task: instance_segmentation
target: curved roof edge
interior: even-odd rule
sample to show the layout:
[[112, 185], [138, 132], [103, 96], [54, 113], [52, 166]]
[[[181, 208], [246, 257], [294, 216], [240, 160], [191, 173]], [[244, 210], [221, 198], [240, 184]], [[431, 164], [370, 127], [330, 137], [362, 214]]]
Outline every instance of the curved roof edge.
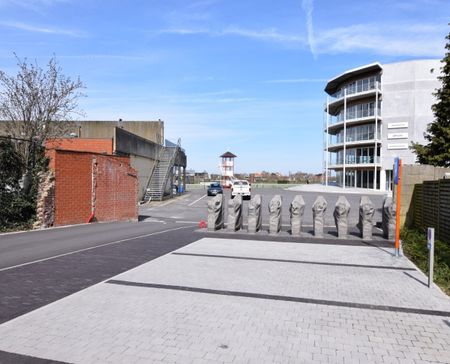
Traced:
[[329, 94], [333, 94], [337, 90], [339, 85], [345, 81], [355, 76], [369, 72], [374, 71], [382, 71], [382, 65], [377, 62], [369, 64], [346, 71], [330, 80], [328, 82], [325, 88], [325, 92]]

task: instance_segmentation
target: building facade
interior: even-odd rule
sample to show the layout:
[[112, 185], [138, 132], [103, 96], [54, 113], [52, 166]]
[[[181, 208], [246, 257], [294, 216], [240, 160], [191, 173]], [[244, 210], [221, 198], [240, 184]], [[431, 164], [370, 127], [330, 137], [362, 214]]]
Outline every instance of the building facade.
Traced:
[[436, 101], [433, 94], [440, 85], [438, 78], [441, 65], [439, 60], [418, 60], [388, 64], [374, 63], [347, 71], [329, 81], [324, 90], [328, 94], [325, 107], [324, 130], [324, 164], [326, 185], [333, 179], [339, 186], [376, 189], [384, 191], [392, 189], [393, 165], [395, 157], [401, 157], [404, 164], [415, 164], [416, 156], [409, 148], [411, 142], [425, 143], [424, 134], [427, 126], [434, 118], [431, 107]]

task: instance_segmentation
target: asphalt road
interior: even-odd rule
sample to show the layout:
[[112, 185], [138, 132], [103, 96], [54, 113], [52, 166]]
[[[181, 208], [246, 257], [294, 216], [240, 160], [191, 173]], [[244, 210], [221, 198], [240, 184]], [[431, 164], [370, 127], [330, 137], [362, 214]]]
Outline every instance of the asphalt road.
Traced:
[[[4, 322], [126, 271], [204, 237], [197, 232], [199, 221], [207, 217], [207, 202], [212, 197], [207, 197], [205, 189], [194, 189], [183, 195], [172, 200], [140, 206], [140, 222], [98, 223], [27, 232], [0, 235], [0, 323]], [[297, 192], [284, 190], [279, 188], [267, 188], [252, 191], [263, 196], [263, 222], [268, 222], [267, 204], [273, 195], [282, 193], [284, 204], [282, 216], [285, 232], [288, 224], [288, 206]], [[305, 225], [312, 224], [311, 206], [317, 194], [311, 193], [302, 193], [306, 203]], [[324, 194], [329, 204], [326, 219], [326, 224], [333, 225], [332, 213], [338, 194]], [[352, 207], [350, 217], [352, 224], [357, 222], [359, 195], [347, 195]], [[370, 196], [377, 208], [381, 208], [382, 196]], [[282, 240], [288, 238], [287, 234], [277, 239], [270, 237], [271, 240]], [[244, 216], [246, 216], [248, 201], [244, 201]], [[380, 211], [377, 211], [376, 219], [381, 220]], [[340, 245], [353, 242], [335, 241]], [[261, 236], [259, 240], [266, 240], [269, 236]], [[256, 238], [256, 236], [249, 237], [245, 235], [239, 238]], [[226, 200], [231, 192], [225, 191]]]
[[[206, 197], [206, 189], [200, 188], [191, 190], [188, 195], [176, 200], [167, 202], [160, 206], [142, 206], [140, 210], [141, 214], [149, 219], [159, 219], [163, 220], [168, 219], [173, 221], [198, 223], [202, 219], [206, 220], [207, 216], [207, 202], [214, 197]], [[260, 194], [262, 198], [262, 204], [263, 224], [267, 224], [269, 219], [268, 208], [268, 204], [271, 198], [276, 194], [280, 194], [283, 199], [282, 216], [282, 224], [289, 225], [289, 206], [295, 195], [299, 194], [303, 196], [305, 203], [304, 224], [312, 226], [313, 221], [312, 210], [312, 206], [319, 193], [291, 191], [280, 188], [275, 188], [254, 188], [251, 195]], [[334, 222], [333, 213], [335, 204], [339, 196], [345, 195], [351, 206], [349, 217], [349, 224], [354, 226], [358, 223], [359, 209], [359, 201], [361, 196], [356, 194], [322, 193], [327, 201], [328, 205], [325, 217], [325, 224], [330, 227], [334, 227]], [[374, 204], [376, 209], [374, 218], [376, 222], [381, 222], [382, 215], [381, 214], [384, 195], [369, 195], [369, 197]], [[244, 226], [247, 222], [248, 200], [244, 200]], [[224, 194], [227, 203], [230, 197], [230, 191], [225, 189]]]

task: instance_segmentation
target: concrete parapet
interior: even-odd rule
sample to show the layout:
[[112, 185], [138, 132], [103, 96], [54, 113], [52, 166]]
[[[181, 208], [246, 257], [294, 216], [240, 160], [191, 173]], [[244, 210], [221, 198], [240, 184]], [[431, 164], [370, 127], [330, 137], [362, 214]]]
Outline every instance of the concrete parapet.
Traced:
[[305, 203], [301, 195], [296, 195], [290, 205], [290, 209], [289, 210], [290, 214], [291, 232], [292, 236], [301, 236], [301, 231], [303, 218], [305, 207]]
[[252, 197], [250, 203], [249, 201], [248, 210], [248, 232], [251, 233], [256, 233], [261, 229], [262, 223], [262, 217], [261, 208], [262, 200], [261, 196], [258, 194]]
[[313, 215], [313, 224], [314, 236], [319, 237], [323, 237], [324, 217], [327, 207], [327, 202], [323, 196], [318, 196], [315, 201], [312, 207]]
[[374, 205], [373, 204], [368, 196], [362, 196], [360, 200], [359, 211], [359, 218], [358, 227], [361, 233], [361, 237], [366, 240], [372, 240], [373, 222], [373, 218], [375, 211]]
[[208, 212], [207, 231], [215, 231], [223, 228], [224, 222], [223, 205], [224, 199], [223, 194], [218, 194], [212, 199], [208, 203]]
[[333, 214], [337, 231], [338, 238], [342, 239], [346, 239], [348, 235], [348, 217], [350, 210], [350, 205], [347, 199], [343, 196], [339, 196], [339, 197], [335, 205], [334, 213]]
[[227, 230], [230, 231], [237, 231], [241, 229], [242, 225], [242, 196], [237, 194], [234, 198], [229, 200], [228, 203], [228, 211]]
[[280, 232], [281, 228], [281, 219], [282, 201], [282, 197], [279, 195], [275, 195], [271, 200], [269, 203], [269, 233], [272, 234], [277, 234]]

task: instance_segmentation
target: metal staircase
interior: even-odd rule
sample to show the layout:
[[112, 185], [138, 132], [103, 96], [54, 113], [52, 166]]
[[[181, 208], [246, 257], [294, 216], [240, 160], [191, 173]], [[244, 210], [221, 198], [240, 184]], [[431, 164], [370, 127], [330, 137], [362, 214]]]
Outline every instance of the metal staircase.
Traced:
[[154, 167], [149, 179], [144, 197], [144, 203], [153, 200], [162, 201], [164, 196], [165, 189], [168, 182], [171, 177], [171, 172], [174, 166], [175, 160], [177, 154], [180, 149], [181, 140], [179, 139], [176, 147], [162, 147], [159, 154], [158, 159]]

